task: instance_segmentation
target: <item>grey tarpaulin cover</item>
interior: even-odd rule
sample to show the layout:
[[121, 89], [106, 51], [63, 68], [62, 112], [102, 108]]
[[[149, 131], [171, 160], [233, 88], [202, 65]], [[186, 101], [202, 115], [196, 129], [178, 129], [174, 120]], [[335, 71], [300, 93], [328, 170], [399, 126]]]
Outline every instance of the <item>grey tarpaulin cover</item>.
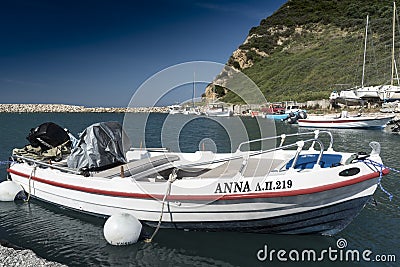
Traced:
[[120, 123], [116, 122], [99, 122], [101, 123], [96, 123], [88, 127], [81, 133], [79, 141], [76, 147], [72, 151], [67, 160], [68, 167], [83, 170], [91, 170], [95, 171], [105, 169], [108, 167], [114, 166], [120, 163], [126, 163], [125, 152], [130, 148], [130, 142]]

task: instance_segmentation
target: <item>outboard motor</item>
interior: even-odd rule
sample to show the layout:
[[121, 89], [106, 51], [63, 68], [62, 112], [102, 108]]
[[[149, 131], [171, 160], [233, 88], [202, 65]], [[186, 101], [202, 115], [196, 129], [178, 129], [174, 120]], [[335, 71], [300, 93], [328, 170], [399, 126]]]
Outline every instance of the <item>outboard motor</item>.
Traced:
[[304, 111], [299, 111], [298, 114], [298, 118], [302, 119], [306, 119], [307, 117], [307, 113]]
[[297, 122], [297, 117], [289, 117], [287, 121], [289, 124], [293, 124]]
[[287, 121], [289, 124], [293, 124], [297, 122], [298, 118], [298, 114], [296, 114], [292, 112], [290, 112], [289, 117], [288, 115]]
[[52, 122], [46, 122], [36, 127], [31, 129], [29, 135], [26, 137], [27, 139], [33, 147], [40, 147], [43, 152], [63, 144], [67, 145], [71, 144], [69, 135], [63, 128], [56, 124]]

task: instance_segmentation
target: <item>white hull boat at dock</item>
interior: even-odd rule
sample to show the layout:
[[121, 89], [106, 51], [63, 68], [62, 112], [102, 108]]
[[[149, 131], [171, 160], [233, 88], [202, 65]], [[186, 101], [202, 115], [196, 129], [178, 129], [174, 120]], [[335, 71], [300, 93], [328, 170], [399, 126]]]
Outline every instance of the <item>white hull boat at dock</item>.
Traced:
[[[165, 151], [139, 150], [130, 150], [126, 153], [127, 163], [97, 171], [70, 168], [64, 161], [51, 164], [19, 155], [13, 155], [14, 162], [8, 169], [11, 180], [20, 185], [32, 197], [58, 206], [89, 214], [106, 217], [119, 213], [130, 213], [144, 223], [151, 226], [157, 225], [162, 210], [161, 227], [192, 230], [256, 232], [268, 233], [301, 234], [317, 233], [331, 235], [345, 228], [361, 210], [375, 192], [380, 175], [387, 174], [388, 170], [383, 170], [368, 162], [382, 163], [379, 153], [380, 147], [378, 143], [371, 143], [372, 151], [370, 155], [358, 156], [352, 153], [335, 152], [332, 147], [332, 135], [328, 132], [314, 132], [284, 135], [255, 140], [241, 144], [235, 153], [215, 154], [209, 151], [198, 151], [194, 153], [177, 153]], [[254, 151], [242, 151], [242, 148], [250, 143], [281, 138], [281, 147]], [[285, 138], [296, 138], [307, 135], [311, 138], [289, 144], [284, 144]], [[319, 138], [320, 134], [328, 134], [331, 140], [327, 150]]]
[[219, 104], [213, 103], [211, 105], [210, 103], [205, 111], [205, 113], [206, 115], [212, 117], [231, 117], [233, 114], [232, 110], [228, 108], [223, 106], [223, 104]]
[[309, 116], [305, 119], [299, 119], [297, 124], [301, 127], [324, 128], [362, 129], [380, 129], [384, 128], [387, 123], [395, 117], [395, 115], [387, 115], [365, 116], [348, 116], [347, 113], [342, 114], [341, 116], [324, 115], [326, 116]]

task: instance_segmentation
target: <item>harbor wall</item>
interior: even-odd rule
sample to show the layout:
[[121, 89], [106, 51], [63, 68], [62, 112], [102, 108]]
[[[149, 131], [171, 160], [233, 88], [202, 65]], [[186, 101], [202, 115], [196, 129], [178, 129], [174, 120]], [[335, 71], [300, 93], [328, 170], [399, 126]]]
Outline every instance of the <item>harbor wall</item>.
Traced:
[[0, 104], [0, 113], [49, 113], [53, 112], [66, 113], [80, 113], [84, 112], [101, 113], [107, 112], [116, 113], [120, 113], [131, 112], [136, 113], [143, 112], [164, 113], [168, 113], [168, 107], [140, 107], [134, 108], [112, 107], [89, 107], [73, 105], [57, 104]]

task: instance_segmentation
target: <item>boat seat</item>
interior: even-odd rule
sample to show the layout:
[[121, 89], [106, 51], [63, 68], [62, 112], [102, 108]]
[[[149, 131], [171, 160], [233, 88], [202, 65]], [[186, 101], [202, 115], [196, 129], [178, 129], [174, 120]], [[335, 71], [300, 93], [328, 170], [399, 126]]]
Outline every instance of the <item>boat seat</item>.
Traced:
[[[106, 178], [121, 177], [121, 166], [124, 170], [124, 177], [138, 176], [142, 173], [149, 173], [149, 170], [153, 169], [157, 169], [155, 172], [168, 168], [172, 167], [171, 163], [180, 159], [177, 155], [168, 155], [164, 154], [162, 155], [143, 159], [126, 163], [126, 164], [111, 168], [107, 170], [95, 173], [94, 176], [98, 176]], [[165, 168], [161, 168], [159, 167], [165, 165]]]
[[[242, 171], [243, 177], [254, 177], [265, 176], [271, 171], [278, 167], [278, 166], [284, 162], [284, 160], [278, 159], [268, 159], [250, 158]], [[243, 163], [243, 159], [236, 159], [227, 162], [222, 165], [203, 174], [198, 177], [201, 178], [225, 178], [234, 177], [238, 173], [241, 168]]]
[[[300, 170], [308, 169], [312, 169], [317, 161], [319, 154], [303, 154], [299, 156], [295, 166], [294, 165], [294, 169], [302, 169]], [[342, 155], [336, 154], [323, 154], [321, 159], [320, 161], [320, 165], [322, 168], [326, 168], [333, 167], [341, 163]], [[293, 157], [286, 165], [286, 169], [288, 169], [292, 166], [294, 159]]]

